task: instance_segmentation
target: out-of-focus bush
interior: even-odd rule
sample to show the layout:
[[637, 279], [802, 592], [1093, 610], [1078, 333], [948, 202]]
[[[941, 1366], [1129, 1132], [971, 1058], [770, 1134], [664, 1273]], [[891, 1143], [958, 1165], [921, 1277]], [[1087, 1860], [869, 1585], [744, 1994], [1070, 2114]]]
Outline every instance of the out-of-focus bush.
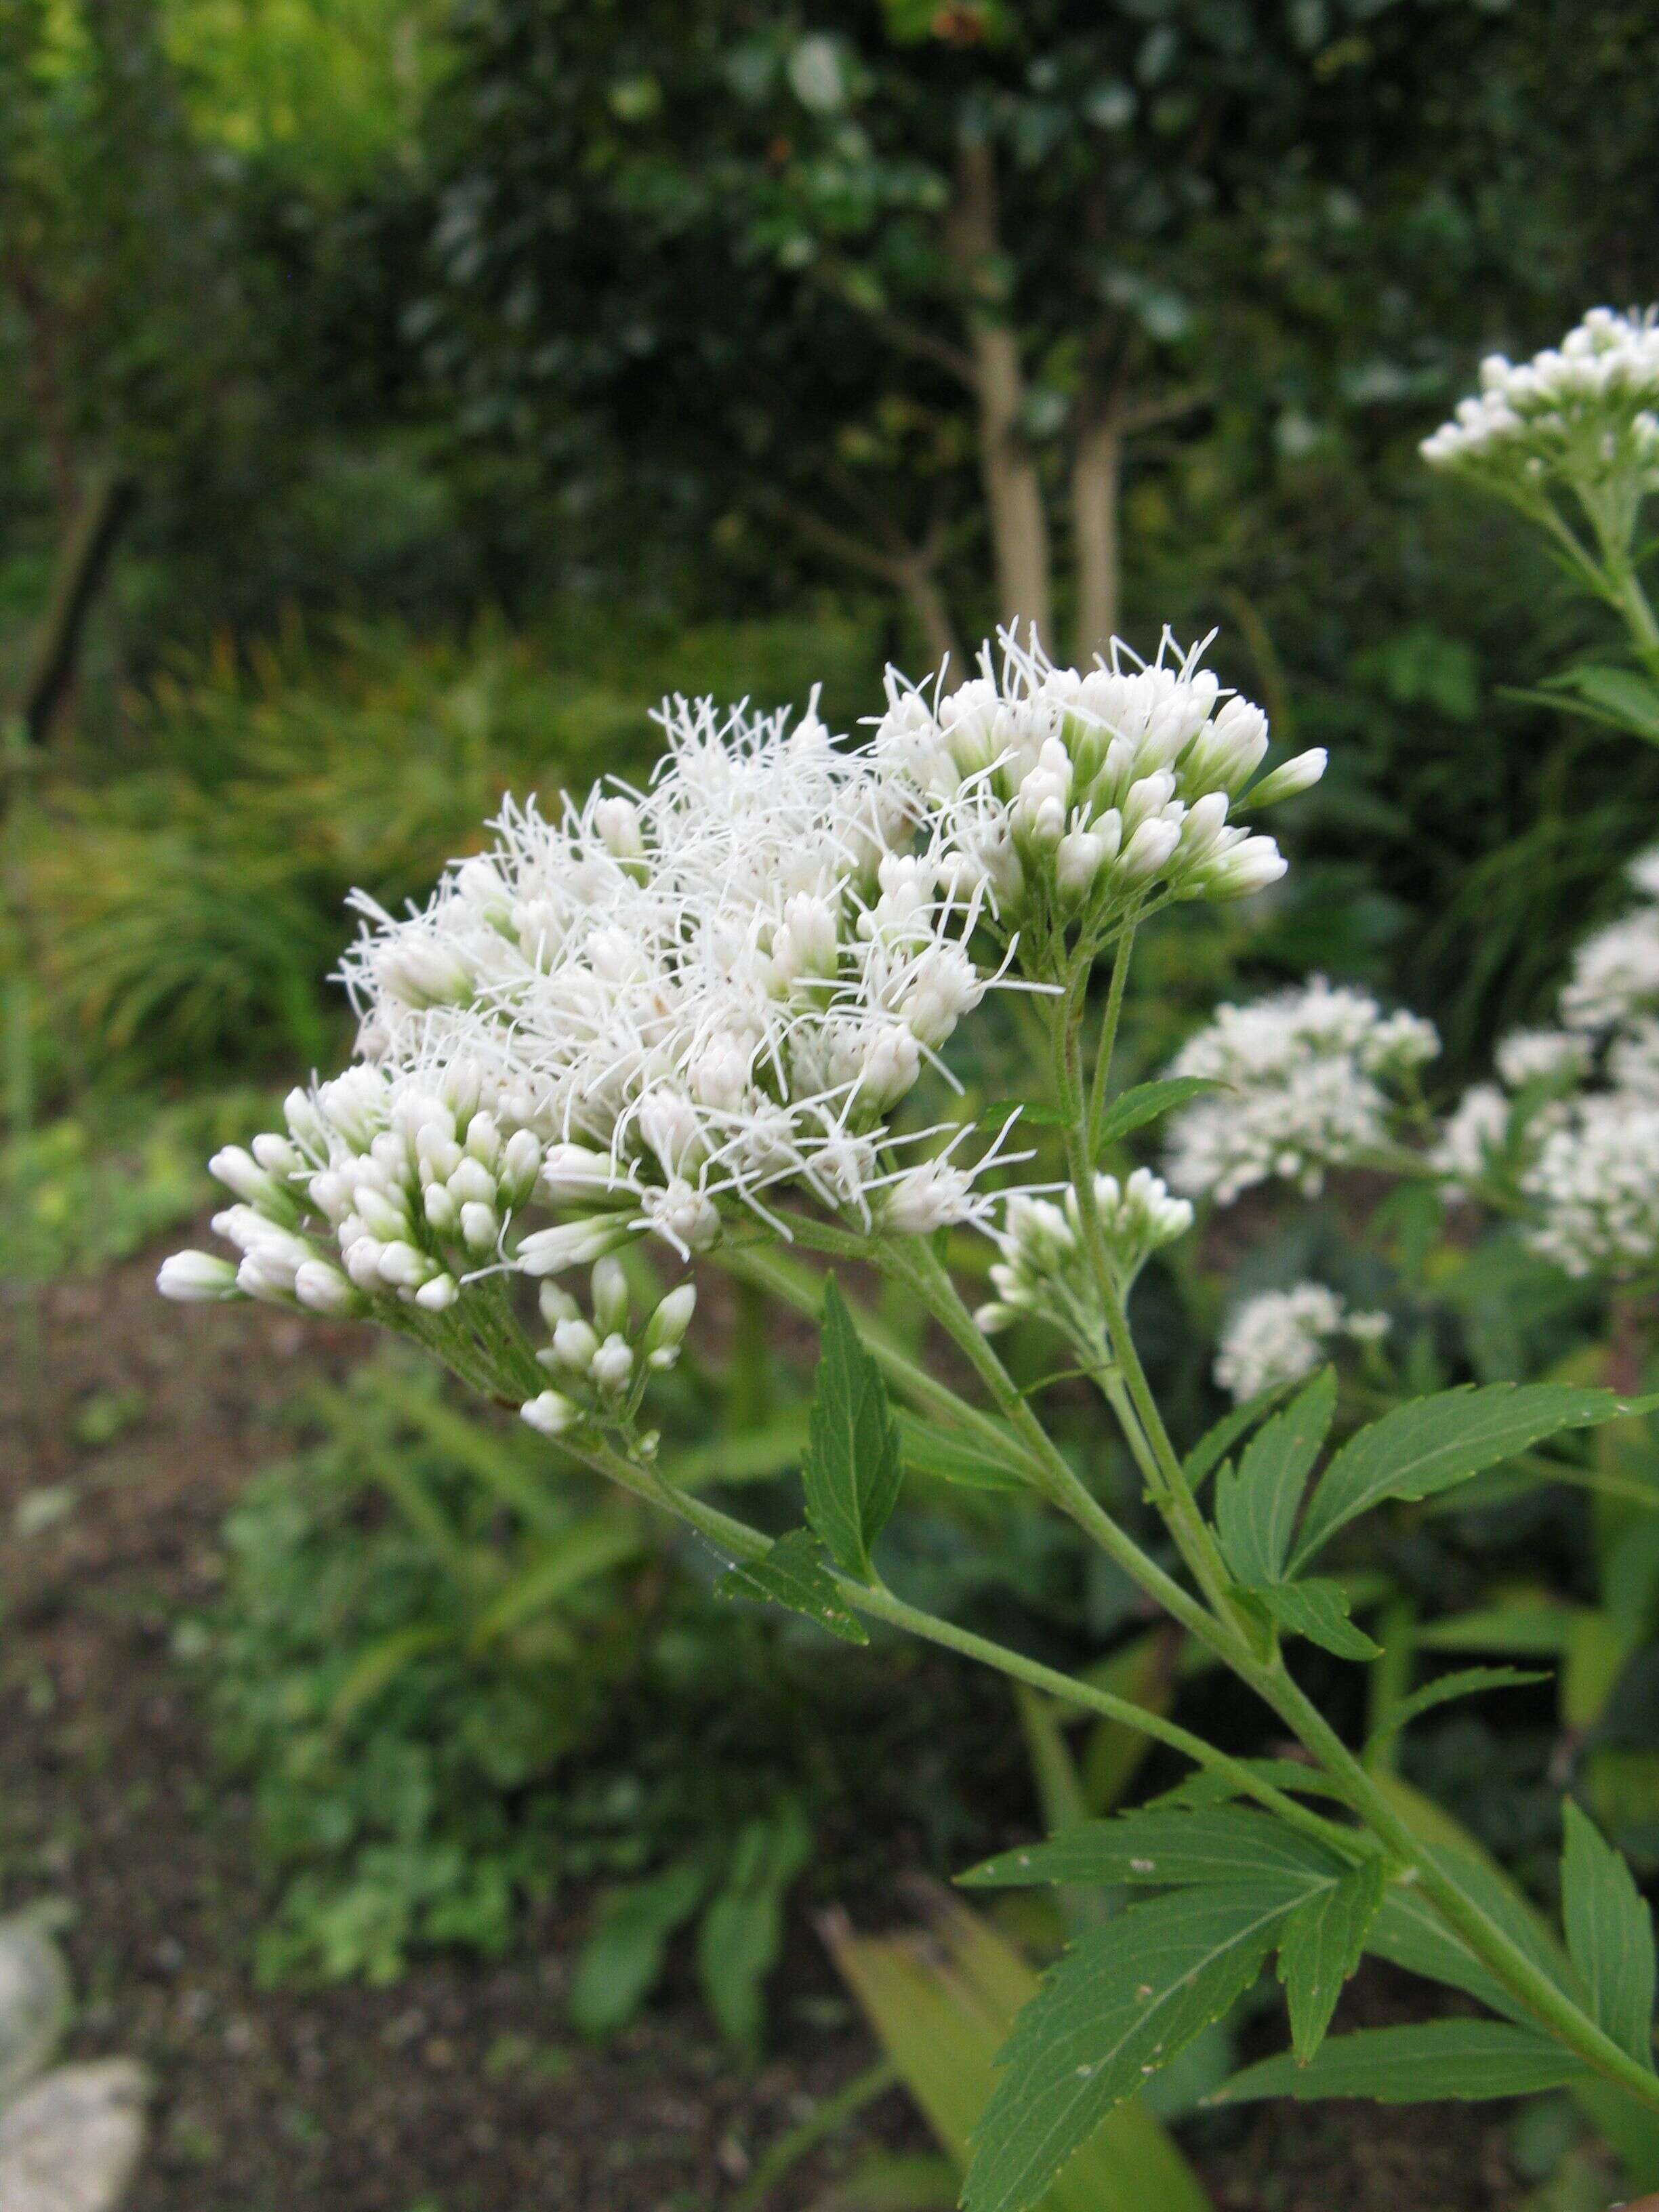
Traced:
[[841, 712], [854, 715], [873, 693], [869, 633], [846, 621], [713, 626], [680, 636], [589, 610], [544, 640], [516, 637], [487, 622], [464, 636], [423, 641], [392, 624], [339, 626], [321, 643], [299, 634], [240, 657], [228, 647], [164, 676], [131, 705], [131, 725], [99, 781], [53, 778], [9, 821], [4, 861], [11, 908], [0, 957], [29, 984], [33, 1024], [52, 1076], [86, 1079], [110, 1067], [153, 1077], [326, 1056], [344, 1004], [325, 981], [349, 932], [342, 902], [355, 886], [393, 906], [428, 886], [446, 860], [476, 847], [504, 793], [538, 794], [544, 805], [600, 775], [647, 775], [656, 745], [650, 710], [668, 687], [797, 702], [826, 677]]

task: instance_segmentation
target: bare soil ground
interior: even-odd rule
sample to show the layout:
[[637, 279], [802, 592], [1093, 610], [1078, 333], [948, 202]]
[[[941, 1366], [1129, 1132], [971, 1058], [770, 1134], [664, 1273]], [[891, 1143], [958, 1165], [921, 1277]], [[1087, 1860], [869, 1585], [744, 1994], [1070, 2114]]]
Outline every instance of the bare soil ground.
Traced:
[[[76, 2056], [132, 2053], [157, 2083], [154, 2129], [131, 2212], [719, 2212], [765, 2147], [872, 2057], [855, 2032], [815, 2029], [786, 2002], [776, 2055], [756, 2079], [734, 2073], [689, 1996], [601, 2053], [569, 2042], [558, 2000], [582, 1905], [571, 1900], [527, 1929], [521, 1956], [501, 1967], [460, 1957], [426, 1962], [392, 1989], [256, 1990], [248, 1960], [262, 1900], [246, 1808], [218, 1774], [191, 1686], [170, 1655], [173, 1623], [210, 1598], [219, 1574], [219, 1523], [248, 1470], [276, 1453], [273, 1416], [301, 1381], [360, 1353], [358, 1336], [256, 1308], [167, 1310], [153, 1295], [153, 1256], [94, 1278], [0, 1291], [0, 1429], [12, 1442], [0, 1469], [0, 1905], [61, 1898], [75, 1916], [64, 1936], [82, 2002], [71, 2040]], [[1205, 2160], [1218, 2204], [1228, 2212], [1515, 2212], [1525, 2197], [1508, 2160], [1502, 2110], [1441, 2106], [1411, 2114], [1346, 2105], [1257, 2115]], [[920, 2149], [921, 2130], [896, 2094], [778, 2188], [769, 2212], [829, 2203], [836, 2172], [873, 2139]], [[805, 1982], [823, 1986], [810, 1931], [794, 1938]], [[1358, 1991], [1368, 2015], [1389, 2016], [1396, 1991]], [[97, 1442], [110, 1407], [120, 1433]]]

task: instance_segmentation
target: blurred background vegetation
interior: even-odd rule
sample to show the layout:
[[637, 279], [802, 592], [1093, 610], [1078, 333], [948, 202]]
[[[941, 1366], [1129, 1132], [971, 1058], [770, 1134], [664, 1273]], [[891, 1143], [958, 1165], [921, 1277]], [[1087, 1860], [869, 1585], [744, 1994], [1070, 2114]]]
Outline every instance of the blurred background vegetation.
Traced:
[[[876, 708], [886, 660], [918, 673], [1018, 612], [1067, 651], [1219, 631], [1212, 658], [1296, 744], [1329, 744], [1333, 771], [1288, 820], [1302, 861], [1279, 902], [1150, 934], [1127, 1042], [1144, 1073], [1221, 988], [1322, 969], [1406, 1000], [1443, 1028], [1449, 1088], [1498, 1030], [1544, 1011], [1576, 933], [1620, 903], [1619, 863], [1652, 840], [1659, 755], [1522, 696], [1601, 634], [1526, 533], [1424, 469], [1416, 452], [1491, 347], [1529, 353], [1596, 301], [1650, 298], [1659, 169], [1644, 0], [0, 0], [0, 1236], [12, 1279], [105, 1266], [203, 1207], [208, 1146], [258, 1126], [263, 1095], [345, 1049], [344, 1006], [330, 984], [351, 886], [398, 902], [474, 842], [500, 797], [649, 773], [653, 706], [669, 690], [800, 703], [816, 682], [839, 728]], [[391, 1978], [421, 1942], [503, 1948], [518, 1905], [568, 1875], [617, 1878], [571, 2002], [594, 2033], [624, 2020], [654, 1983], [676, 1929], [702, 1924], [703, 1994], [734, 2051], [754, 2051], [782, 1893], [817, 1839], [821, 1896], [861, 1880], [858, 1841], [836, 1824], [872, 1741], [894, 1796], [869, 1819], [925, 1834], [928, 1863], [957, 1864], [1036, 1771], [1051, 1814], [1118, 1801], [1139, 1757], [1120, 1730], [1066, 1748], [1060, 1717], [930, 1684], [938, 1759], [902, 1734], [894, 1652], [842, 1662], [707, 1601], [707, 1575], [658, 1530], [540, 1481], [538, 1455], [384, 1360], [297, 1406], [298, 1440], [228, 1525], [223, 1604], [181, 1626], [230, 1769], [249, 1776], [272, 1880], [260, 1971]], [[998, 1499], [921, 1486], [893, 1540], [932, 1596], [1167, 1708], [1186, 1662], [1075, 1549]], [[801, 1384], [740, 1303], [684, 1380], [684, 1441], [759, 1481], [796, 1462]], [[1548, 1822], [1551, 1706], [1541, 1692], [1527, 1735], [1466, 1734], [1425, 1753], [1478, 1830], [1511, 1846]], [[1190, 1322], [1218, 1289], [1155, 1279], [1143, 1296], [1151, 1350], [1194, 1431], [1212, 1406]], [[1596, 1549], [1557, 1501], [1486, 1534], [1501, 1562], [1559, 1543], [1596, 1610]], [[1258, 1254], [1239, 1283], [1285, 1279], [1346, 1227], [1322, 1216]], [[1630, 1817], [1659, 1861], [1659, 1754], [1644, 1747]], [[1401, 1573], [1443, 1596], [1465, 1564], [1422, 1535]], [[972, 1801], [940, 1778], [958, 1743], [975, 1745]]]

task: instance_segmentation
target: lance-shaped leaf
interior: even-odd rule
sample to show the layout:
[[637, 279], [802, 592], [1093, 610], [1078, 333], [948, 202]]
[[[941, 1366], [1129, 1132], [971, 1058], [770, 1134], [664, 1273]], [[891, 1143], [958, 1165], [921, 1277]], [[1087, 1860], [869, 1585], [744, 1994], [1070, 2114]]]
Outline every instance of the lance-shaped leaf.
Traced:
[[1474, 1667], [1451, 1671], [1421, 1686], [1391, 1707], [1373, 1732], [1366, 1745], [1367, 1756], [1384, 1740], [1429, 1710], [1459, 1698], [1495, 1689], [1534, 1684], [1550, 1679], [1547, 1672], [1508, 1668]]
[[1386, 1498], [1419, 1500], [1445, 1490], [1552, 1435], [1646, 1410], [1651, 1401], [1626, 1400], [1607, 1390], [1550, 1384], [1497, 1384], [1441, 1392], [1397, 1407], [1351, 1438], [1333, 1458], [1311, 1498], [1296, 1549], [1294, 1565], [1304, 1565], [1341, 1527]]
[[1221, 1417], [1195, 1443], [1184, 1459], [1183, 1468], [1189, 1486], [1195, 1492], [1243, 1436], [1261, 1421], [1294, 1386], [1294, 1378], [1271, 1384], [1250, 1399]]
[[1342, 1657], [1364, 1661], [1380, 1656], [1380, 1647], [1350, 1620], [1348, 1595], [1335, 1580], [1316, 1577], [1302, 1581], [1271, 1583], [1248, 1587], [1243, 1594], [1255, 1602], [1286, 1633], [1300, 1636]]
[[1350, 1869], [1337, 1884], [1316, 1893], [1297, 1907], [1285, 1923], [1280, 1942], [1279, 1973], [1285, 1989], [1295, 2057], [1303, 2064], [1311, 2060], [1322, 2044], [1345, 1981], [1356, 1971], [1384, 1894], [1387, 1871], [1381, 1857], [1373, 1857]]
[[1038, 1994], [1021, 2013], [1000, 2060], [997, 2085], [977, 2132], [963, 2200], [963, 2212], [1023, 2212], [1033, 2205], [1103, 2118], [1231, 2005], [1255, 1978], [1290, 1905], [1256, 1885], [1237, 1883], [1181, 1891], [1132, 1908], [1076, 1944], [1046, 1976]]
[[1030, 1486], [1014, 1464], [1020, 1447], [1011, 1435], [1008, 1455], [1000, 1455], [957, 1431], [902, 1408], [896, 1414], [902, 1464], [908, 1471], [965, 1487], [999, 1492], [1018, 1492]]
[[1163, 1115], [1208, 1092], [1229, 1087], [1213, 1078], [1174, 1077], [1159, 1079], [1138, 1085], [1121, 1094], [1105, 1108], [1094, 1133], [1097, 1147], [1118, 1140]]
[[1576, 1804], [1568, 1799], [1564, 1808], [1563, 1920], [1570, 1957], [1583, 1981], [1594, 2017], [1609, 2037], [1650, 2069], [1653, 2069], [1652, 2021], [1655, 1996], [1656, 1965], [1652, 1917], [1626, 1862]]
[[1404, 1883], [1389, 1886], [1366, 1940], [1366, 1952], [1414, 1974], [1462, 1991], [1496, 2012], [1526, 2024], [1528, 2017], [1523, 2008], [1484, 1966], [1461, 1937], [1449, 1929], [1419, 1888]]
[[763, 1559], [732, 1566], [715, 1585], [718, 1595], [769, 1601], [805, 1616], [845, 1642], [867, 1644], [868, 1634], [844, 1602], [840, 1589], [824, 1565], [818, 1542], [807, 1529], [797, 1529], [775, 1540]]
[[846, 1572], [867, 1582], [872, 1574], [871, 1547], [896, 1502], [902, 1474], [899, 1438], [879, 1369], [861, 1342], [843, 1297], [832, 1277], [825, 1287], [821, 1346], [809, 1424], [808, 1449], [803, 1472], [807, 1518], [835, 1560]]
[[1080, 1822], [1048, 1842], [999, 1855], [957, 1878], [964, 1887], [1024, 1887], [1051, 1883], [1182, 1885], [1252, 1881], [1262, 1883], [1292, 1904], [1315, 1887], [1330, 1885], [1341, 1877], [1346, 1863], [1319, 1842], [1268, 1814], [1225, 1805], [1188, 1811], [1155, 1808], [1133, 1811], [1113, 1819]]
[[1505, 2021], [1452, 2019], [1360, 2032], [1328, 2039], [1305, 2066], [1289, 2052], [1244, 2069], [1206, 2100], [1214, 2105], [1272, 2097], [1367, 2098], [1389, 2104], [1455, 2099], [1480, 2100], [1538, 2094], [1577, 2079], [1588, 2070], [1571, 2053], [1534, 2030]]
[[1263, 1425], [1251, 1440], [1235, 1474], [1231, 1465], [1223, 1468], [1218, 1485], [1216, 1522], [1223, 1554], [1237, 1582], [1244, 1585], [1273, 1583], [1281, 1580], [1305, 1483], [1330, 1427], [1335, 1407], [1335, 1369], [1327, 1366], [1283, 1412]]

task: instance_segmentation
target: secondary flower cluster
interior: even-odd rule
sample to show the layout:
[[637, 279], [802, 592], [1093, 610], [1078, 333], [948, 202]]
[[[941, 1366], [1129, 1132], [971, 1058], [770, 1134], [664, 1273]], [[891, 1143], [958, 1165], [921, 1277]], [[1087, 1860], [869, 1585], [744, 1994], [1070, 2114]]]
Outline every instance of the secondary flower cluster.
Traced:
[[1517, 366], [1498, 354], [1481, 362], [1480, 393], [1461, 401], [1450, 419], [1424, 441], [1420, 451], [1432, 466], [1474, 471], [1497, 483], [1517, 477], [1540, 484], [1559, 477], [1591, 483], [1629, 469], [1653, 471], [1659, 459], [1659, 310], [1617, 312], [1598, 307], [1556, 346]]
[[[1076, 1192], [1067, 1189], [1060, 1203], [1018, 1193], [1006, 1200], [1002, 1227], [992, 1233], [1001, 1256], [989, 1272], [997, 1298], [980, 1307], [975, 1318], [988, 1333], [1007, 1327], [1024, 1314], [1043, 1318], [1088, 1345], [1098, 1342], [1103, 1318], [1084, 1249], [1084, 1228]], [[1161, 1179], [1143, 1166], [1121, 1180], [1106, 1172], [1096, 1175], [1093, 1196], [1117, 1291], [1124, 1294], [1152, 1253], [1185, 1234], [1194, 1220], [1191, 1203], [1172, 1196]]]
[[1343, 1336], [1366, 1346], [1377, 1343], [1392, 1325], [1385, 1312], [1351, 1311], [1339, 1294], [1317, 1281], [1304, 1281], [1285, 1291], [1266, 1291], [1243, 1302], [1230, 1316], [1222, 1331], [1214, 1371], [1216, 1382], [1241, 1404], [1270, 1388], [1294, 1382], [1314, 1371], [1334, 1340]]
[[1559, 1003], [1577, 1055], [1573, 1068], [1580, 1086], [1566, 1097], [1565, 1082], [1525, 1121], [1518, 1186], [1534, 1218], [1528, 1241], [1575, 1277], [1650, 1273], [1659, 1258], [1659, 850], [1638, 857], [1629, 872], [1642, 901], [1630, 914], [1592, 935], [1579, 948]]
[[1202, 647], [1182, 654], [1167, 634], [1152, 665], [1131, 663], [1115, 643], [1111, 661], [1085, 672], [1055, 666], [1040, 649], [1003, 635], [1000, 663], [985, 649], [976, 674], [951, 690], [915, 688], [890, 671], [888, 710], [876, 726], [874, 753], [880, 766], [915, 793], [939, 831], [939, 859], [959, 898], [982, 899], [1005, 936], [1018, 935], [1021, 965], [1034, 977], [1053, 974], [1073, 934], [1097, 947], [1131, 908], [1166, 898], [1226, 900], [1259, 890], [1284, 874], [1285, 863], [1272, 837], [1251, 834], [1231, 817], [1245, 805], [1258, 809], [1310, 787], [1324, 771], [1322, 750], [1300, 755], [1251, 785], [1267, 749], [1267, 721], [1259, 707], [1223, 692], [1214, 674], [1198, 665]]
[[1193, 1196], [1207, 1194], [1225, 1205], [1257, 1183], [1278, 1177], [1313, 1195], [1328, 1168], [1364, 1161], [1389, 1141], [1401, 1081], [1438, 1052], [1438, 1038], [1431, 1024], [1407, 1012], [1386, 1013], [1369, 994], [1315, 976], [1307, 984], [1244, 1006], [1226, 1005], [1183, 1047], [1170, 1069], [1174, 1076], [1202, 1079], [1218, 1087], [1176, 1115], [1169, 1130], [1166, 1170], [1172, 1188]]
[[560, 1388], [543, 1390], [520, 1408], [524, 1419], [546, 1435], [558, 1436], [587, 1417], [616, 1427], [630, 1424], [650, 1374], [673, 1366], [696, 1307], [696, 1289], [688, 1282], [668, 1292], [641, 1322], [632, 1317], [627, 1275], [615, 1255], [605, 1255], [592, 1268], [589, 1318], [584, 1317], [576, 1300], [558, 1284], [544, 1282], [538, 1297], [542, 1316], [550, 1334], [550, 1346], [537, 1354], [538, 1363], [557, 1377]]

